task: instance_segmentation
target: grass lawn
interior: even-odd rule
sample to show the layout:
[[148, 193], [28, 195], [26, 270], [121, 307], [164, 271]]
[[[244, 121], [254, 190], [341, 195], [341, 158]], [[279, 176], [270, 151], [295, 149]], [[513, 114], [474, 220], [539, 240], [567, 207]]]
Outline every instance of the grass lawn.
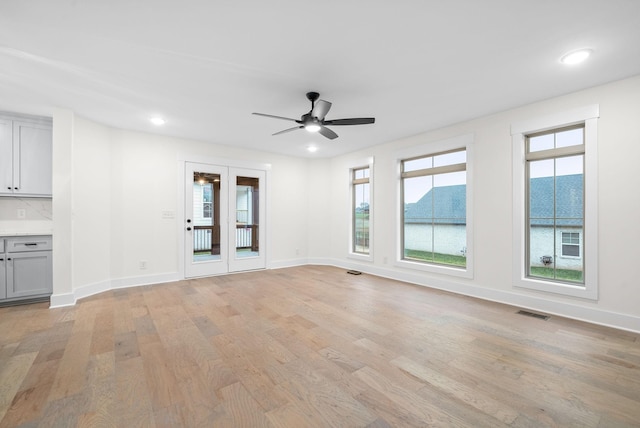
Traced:
[[404, 254], [404, 258], [408, 260], [425, 261], [439, 264], [450, 265], [458, 267], [466, 267], [466, 257], [464, 256], [451, 255], [425, 251], [418, 250], [414, 250], [406, 249]]
[[583, 271], [564, 269], [555, 269], [555, 278], [554, 275], [554, 269], [550, 267], [537, 267], [533, 266], [535, 267], [531, 267], [530, 276], [535, 277], [547, 279], [554, 279], [567, 281], [579, 283], [583, 283]]

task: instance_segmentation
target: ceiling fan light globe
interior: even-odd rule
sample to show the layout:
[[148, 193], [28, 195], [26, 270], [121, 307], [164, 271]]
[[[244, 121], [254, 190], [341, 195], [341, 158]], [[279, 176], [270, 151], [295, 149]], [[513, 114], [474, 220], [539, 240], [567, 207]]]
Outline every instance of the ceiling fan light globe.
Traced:
[[319, 131], [321, 128], [320, 124], [312, 123], [310, 124], [305, 125], [305, 129], [309, 132], [310, 132], [314, 133]]

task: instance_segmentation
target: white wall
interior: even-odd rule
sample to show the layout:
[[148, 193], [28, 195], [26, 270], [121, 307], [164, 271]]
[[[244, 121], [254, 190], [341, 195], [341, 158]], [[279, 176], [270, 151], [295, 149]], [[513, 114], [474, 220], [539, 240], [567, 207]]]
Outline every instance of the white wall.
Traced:
[[[339, 210], [332, 210], [330, 253], [325, 262], [449, 290], [568, 316], [640, 331], [640, 292], [634, 267], [640, 254], [636, 248], [640, 238], [640, 193], [633, 189], [638, 181], [636, 164], [640, 158], [640, 134], [637, 128], [640, 115], [640, 76], [633, 78], [451, 126], [332, 159], [329, 170], [332, 177], [331, 188], [324, 193], [330, 198], [325, 205], [330, 207], [346, 203], [349, 189], [346, 169], [353, 160], [371, 156], [375, 157], [374, 200], [375, 223], [373, 239], [374, 263], [356, 262], [347, 257], [349, 221]], [[599, 301], [593, 301], [526, 290], [512, 287], [512, 156], [510, 128], [512, 123], [565, 111], [591, 104], [600, 104], [600, 117], [598, 125], [599, 175]], [[398, 177], [394, 154], [396, 150], [469, 134], [475, 134], [474, 167], [474, 237], [475, 265], [473, 279], [466, 279], [410, 270], [393, 265], [397, 252], [395, 216], [398, 204]], [[326, 257], [319, 253], [311, 256]]]
[[[109, 281], [111, 277], [111, 217], [110, 213], [111, 201], [111, 141], [110, 128], [76, 117], [74, 123], [73, 154], [74, 158], [72, 187], [73, 191], [72, 216], [73, 237], [71, 246], [73, 259], [72, 284], [94, 284]], [[56, 232], [54, 240], [59, 238]], [[59, 255], [56, 250], [54, 256]]]
[[[309, 194], [307, 187], [309, 160], [239, 149], [211, 143], [193, 141], [110, 128], [61, 110], [54, 115], [54, 124], [58, 137], [55, 141], [54, 177], [60, 176], [54, 189], [54, 240], [63, 243], [54, 250], [54, 269], [59, 274], [55, 277], [52, 306], [71, 304], [79, 298], [112, 288], [182, 279], [180, 246], [183, 203], [178, 196], [183, 194], [183, 179], [179, 174], [183, 160], [226, 159], [271, 165], [267, 191], [270, 195], [267, 221], [270, 235], [267, 259], [270, 266], [287, 266], [306, 263], [308, 241], [308, 215]], [[175, 219], [162, 218], [163, 211], [175, 212]], [[147, 268], [141, 270], [139, 261], [145, 261]]]
[[[178, 158], [221, 158], [270, 164], [268, 223], [269, 229], [268, 267], [281, 267], [309, 262], [333, 264], [470, 295], [633, 330], [640, 331], [640, 292], [634, 267], [637, 262], [636, 244], [640, 241], [640, 193], [632, 191], [637, 180], [635, 164], [640, 157], [640, 134], [636, 130], [640, 109], [640, 76], [418, 135], [331, 159], [308, 160], [238, 149], [227, 146], [109, 128], [78, 117], [63, 109], [54, 114], [54, 304], [70, 304], [77, 298], [112, 287], [180, 279], [180, 186]], [[599, 301], [591, 301], [516, 288], [512, 287], [512, 158], [510, 124], [593, 104], [600, 104], [599, 135]], [[474, 277], [469, 279], [410, 270], [393, 264], [398, 254], [396, 227], [398, 177], [394, 151], [471, 133], [475, 135], [474, 166]], [[348, 213], [349, 196], [348, 169], [356, 160], [374, 157], [374, 199], [373, 262], [356, 261], [348, 257], [349, 218]], [[104, 244], [94, 254], [86, 249], [96, 238]], [[167, 209], [176, 213], [176, 219], [163, 219], [161, 213]], [[147, 261], [147, 270], [139, 270], [140, 260]], [[106, 224], [98, 231], [94, 230], [96, 222]]]

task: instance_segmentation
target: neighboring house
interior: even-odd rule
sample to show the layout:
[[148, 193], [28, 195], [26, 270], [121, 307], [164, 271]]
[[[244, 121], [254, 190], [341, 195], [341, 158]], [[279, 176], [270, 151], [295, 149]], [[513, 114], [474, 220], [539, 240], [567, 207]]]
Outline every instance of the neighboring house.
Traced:
[[195, 182], [193, 186], [193, 221], [195, 226], [209, 226], [213, 225], [213, 187], [211, 183], [199, 183]]
[[[583, 217], [583, 174], [557, 176], [554, 195], [553, 177], [535, 178], [531, 180], [531, 201], [529, 205], [532, 231], [531, 235], [530, 256], [533, 265], [543, 266], [552, 264], [555, 255], [555, 267], [569, 269], [582, 267]], [[454, 185], [434, 188], [416, 202], [405, 206], [405, 248], [416, 250], [431, 251], [432, 239], [436, 236], [436, 252], [454, 255], [464, 255], [466, 251], [466, 185]], [[554, 220], [556, 229], [555, 237], [553, 230]], [[556, 214], [554, 219], [554, 198]]]
[[[540, 265], [551, 264], [550, 262], [543, 262], [543, 257], [552, 257], [555, 244], [555, 267], [565, 269], [582, 268], [583, 248], [583, 219], [584, 215], [583, 190], [583, 175], [579, 174], [556, 176], [555, 187], [553, 177], [535, 178], [531, 180], [531, 194], [529, 206], [532, 231], [531, 235], [530, 258], [533, 264], [540, 260]], [[555, 224], [556, 232], [554, 237], [553, 231], [554, 221], [554, 204], [555, 206]]]
[[433, 238], [435, 236], [436, 246], [433, 250], [438, 253], [456, 255], [466, 255], [466, 185], [454, 185], [450, 186], [435, 187], [416, 202], [405, 206], [404, 237], [404, 245], [406, 249], [431, 251]]

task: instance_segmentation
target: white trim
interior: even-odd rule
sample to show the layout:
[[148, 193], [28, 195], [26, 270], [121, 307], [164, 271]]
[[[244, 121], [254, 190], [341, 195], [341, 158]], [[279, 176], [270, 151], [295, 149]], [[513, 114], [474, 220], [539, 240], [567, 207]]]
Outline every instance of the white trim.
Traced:
[[[473, 218], [474, 159], [474, 134], [466, 134], [451, 138], [427, 143], [394, 152], [394, 156], [396, 168], [396, 188], [395, 223], [396, 234], [395, 245], [395, 258], [394, 265], [398, 267], [471, 279], [474, 275]], [[402, 252], [402, 226], [401, 209], [402, 205], [401, 194], [401, 164], [402, 160], [435, 153], [453, 150], [465, 147], [466, 153], [466, 236], [467, 259], [465, 268], [459, 268], [404, 260]]]
[[[401, 281], [434, 289], [442, 290], [471, 297], [541, 312], [581, 321], [636, 333], [640, 333], [640, 317], [631, 315], [582, 306], [570, 303], [561, 302], [545, 296], [530, 296], [511, 291], [498, 290], [474, 284], [457, 282], [448, 278], [442, 279], [431, 277], [427, 278], [423, 275], [413, 272], [401, 272], [369, 264], [361, 264], [354, 262], [336, 259], [313, 259], [308, 262], [312, 264], [334, 266], [340, 268], [357, 270], [370, 274], [394, 280]], [[514, 308], [514, 313], [518, 309]]]
[[61, 294], [55, 294], [51, 295], [50, 300], [50, 309], [68, 306], [72, 306], [76, 304], [76, 299], [73, 293], [65, 293]]
[[263, 163], [241, 160], [210, 156], [202, 156], [201, 154], [191, 153], [179, 153], [177, 157], [178, 161], [185, 162], [200, 163], [228, 167], [242, 168], [247, 169], [264, 170], [266, 171], [271, 170], [272, 166], [268, 163]]
[[182, 279], [178, 273], [169, 273], [165, 274], [158, 274], [107, 280], [75, 288], [72, 293], [58, 294], [53, 294], [50, 299], [50, 308], [55, 308], [75, 305], [78, 300], [84, 298], [104, 292], [116, 289], [158, 284], [178, 281]]
[[[261, 255], [260, 259], [264, 261], [260, 267], [247, 267], [247, 270], [270, 268], [271, 252], [270, 232], [271, 220], [270, 214], [271, 204], [271, 164], [208, 156], [203, 156], [191, 153], [178, 153], [177, 157], [178, 165], [178, 183], [181, 183], [178, 192], [177, 210], [178, 246], [179, 251], [178, 270], [181, 279], [186, 278], [185, 243], [186, 236], [184, 232], [186, 215], [185, 196], [185, 177], [187, 163], [205, 164], [214, 167], [226, 168], [228, 173], [233, 169], [239, 169], [259, 171], [264, 173], [264, 192], [264, 206], [260, 207], [260, 216], [267, 228], [261, 228], [264, 235], [261, 244]], [[233, 272], [230, 267], [228, 260], [226, 263], [228, 272], [210, 273], [214, 275]]]
[[[347, 166], [349, 193], [348, 211], [349, 225], [349, 233], [347, 257], [354, 259], [373, 262], [374, 258], [373, 252], [374, 248], [374, 204], [374, 157], [367, 158], [349, 162]], [[353, 252], [353, 239], [354, 235], [353, 226], [353, 212], [352, 208], [353, 198], [353, 169], [369, 167], [369, 253], [365, 254]]]
[[522, 121], [516, 122], [511, 125], [511, 135], [536, 133], [565, 126], [568, 126], [584, 122], [585, 120], [599, 118], [599, 106], [598, 104], [584, 106], [563, 112], [556, 113], [541, 117], [529, 119]]
[[[598, 300], [598, 177], [597, 154], [597, 120], [599, 113], [599, 105], [591, 105], [569, 111], [511, 124], [513, 158], [513, 257], [512, 262], [514, 287], [520, 287], [540, 291], [594, 300]], [[582, 244], [584, 260], [584, 286], [527, 278], [525, 264], [526, 244], [525, 210], [525, 135], [546, 130], [562, 127], [584, 122], [585, 126], [585, 172], [585, 186], [584, 190], [585, 206], [585, 225]]]
[[[401, 272], [367, 263], [329, 258], [300, 258], [272, 262], [271, 269], [277, 269], [309, 265], [326, 265], [341, 268], [359, 270], [366, 273], [386, 278], [490, 301], [524, 308], [595, 324], [637, 333], [640, 333], [640, 317], [567, 303], [559, 302], [543, 296], [529, 296], [510, 291], [497, 290], [468, 283], [459, 283], [447, 279], [427, 278], [423, 275], [413, 272]], [[154, 275], [124, 278], [110, 281], [105, 281], [79, 288], [73, 293], [60, 294], [51, 296], [50, 308], [55, 308], [74, 305], [78, 299], [102, 292], [114, 289], [181, 281], [179, 273], [167, 273], [169, 274]]]

